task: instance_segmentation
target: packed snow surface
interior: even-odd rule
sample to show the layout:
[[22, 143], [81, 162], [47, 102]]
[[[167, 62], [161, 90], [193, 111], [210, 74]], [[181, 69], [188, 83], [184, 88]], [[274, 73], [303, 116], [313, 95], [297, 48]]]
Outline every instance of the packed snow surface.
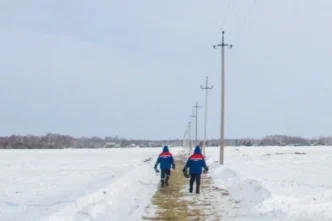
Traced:
[[[7, 221], [70, 221], [78, 221], [93, 220], [97, 221], [112, 220], [141, 220], [141, 216], [146, 205], [148, 205], [159, 181], [159, 174], [154, 173], [153, 166], [157, 156], [161, 152], [162, 148], [126, 148], [124, 149], [73, 149], [51, 150], [0, 150], [0, 172], [1, 176], [0, 187], [0, 221]], [[175, 147], [171, 151], [176, 152]]]
[[[124, 149], [82, 149], [44, 150], [0, 150], [0, 221], [95, 221], [142, 220], [142, 214], [146, 214], [145, 207], [151, 204], [151, 198], [157, 189], [160, 175], [154, 172], [153, 165], [162, 148], [126, 148]], [[231, 221], [274, 221], [278, 220], [295, 221], [323, 221], [332, 220], [332, 178], [331, 174], [332, 162], [332, 147], [225, 147], [225, 166], [218, 165], [219, 153], [219, 148], [208, 147], [206, 156], [210, 171], [208, 175], [212, 177], [215, 185], [229, 192], [229, 196], [224, 196], [219, 192], [208, 196], [214, 197], [213, 202], [218, 202], [216, 209], [223, 214], [224, 220]], [[174, 155], [180, 152], [182, 148], [170, 148]], [[203, 195], [206, 190], [202, 189]]]
[[225, 152], [225, 162], [224, 166], [220, 166], [217, 161], [219, 160], [219, 148], [207, 148], [207, 161], [211, 168], [210, 174], [213, 178], [215, 183], [220, 187], [228, 190], [232, 199], [238, 202], [237, 209], [229, 209], [225, 215], [226, 220], [275, 221], [273, 220], [302, 221], [332, 221], [332, 147], [226, 147]]

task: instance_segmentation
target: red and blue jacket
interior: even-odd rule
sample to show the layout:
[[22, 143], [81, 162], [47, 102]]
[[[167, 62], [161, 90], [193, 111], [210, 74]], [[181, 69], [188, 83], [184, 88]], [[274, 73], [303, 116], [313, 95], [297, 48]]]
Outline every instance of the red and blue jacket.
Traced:
[[185, 166], [182, 171], [186, 171], [188, 167], [189, 169], [189, 173], [192, 174], [201, 174], [202, 172], [202, 168], [205, 168], [203, 169], [208, 170], [208, 168], [206, 164], [204, 156], [201, 154], [201, 150], [199, 146], [196, 146], [195, 151], [194, 149], [194, 154], [191, 155], [187, 161]]
[[157, 168], [158, 164], [160, 164], [160, 169], [163, 170], [167, 169], [171, 169], [171, 167], [175, 168], [175, 166], [174, 159], [167, 146], [164, 146], [162, 153], [159, 156], [155, 164], [154, 168]]

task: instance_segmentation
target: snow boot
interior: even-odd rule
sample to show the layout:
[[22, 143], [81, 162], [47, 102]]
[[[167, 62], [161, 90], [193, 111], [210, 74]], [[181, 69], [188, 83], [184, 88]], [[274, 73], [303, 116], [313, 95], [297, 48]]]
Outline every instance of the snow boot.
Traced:
[[189, 191], [191, 194], [193, 192], [193, 188], [194, 187], [190, 186]]
[[163, 180], [161, 180], [161, 187], [164, 187], [165, 185], [165, 181]]
[[169, 176], [166, 176], [165, 183], [166, 187], [167, 186], [169, 185], [168, 180], [169, 182]]

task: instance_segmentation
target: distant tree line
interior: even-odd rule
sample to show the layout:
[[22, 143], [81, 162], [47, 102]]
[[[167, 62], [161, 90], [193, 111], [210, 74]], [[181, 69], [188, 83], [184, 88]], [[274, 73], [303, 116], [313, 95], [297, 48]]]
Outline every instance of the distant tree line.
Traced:
[[[225, 145], [230, 146], [287, 146], [285, 145], [292, 146], [317, 146], [332, 145], [332, 136], [314, 138], [310, 139], [305, 138], [297, 136], [277, 135], [270, 135], [264, 137], [260, 139], [242, 138], [240, 139], [225, 139]], [[209, 146], [219, 146], [221, 140], [217, 139], [212, 139], [208, 141]]]
[[72, 136], [66, 135], [48, 133], [42, 136], [26, 135], [13, 135], [5, 137], [0, 137], [0, 149], [51, 149], [74, 148], [99, 148], [108, 147], [107, 144], [111, 143], [118, 147], [128, 147], [131, 145], [143, 147], [160, 147], [165, 144], [172, 145], [180, 145], [182, 142], [182, 140], [159, 140], [161, 141], [142, 140], [126, 139], [118, 136], [110, 137], [112, 136], [103, 137], [105, 138], [95, 136], [93, 137], [82, 137], [76, 138]]
[[[69, 135], [65, 135], [48, 133], [42, 136], [26, 135], [25, 136], [19, 135], [13, 135], [5, 137], [0, 137], [0, 149], [50, 149], [73, 148], [93, 148], [116, 147], [124, 148], [125, 147], [137, 146], [142, 147], [160, 147], [164, 145], [179, 146], [183, 145], [183, 140], [178, 139], [168, 140], [143, 140], [127, 139], [116, 136], [109, 136], [101, 138], [96, 136], [92, 137], [82, 137], [76, 138]], [[243, 139], [226, 139], [225, 144], [229, 146], [284, 146], [288, 145], [299, 146], [326, 145], [332, 145], [332, 136], [309, 139], [294, 136], [278, 135], [270, 135], [259, 139], [241, 138]], [[208, 146], [219, 146], [219, 139], [211, 139], [206, 142]]]
[[0, 148], [5, 149], [53, 149], [64, 148], [72, 146], [76, 144], [76, 139], [70, 136], [66, 135], [54, 134], [49, 133], [44, 136], [38, 136], [28, 135], [24, 136], [18, 135], [12, 135], [8, 137], [0, 137]]
[[259, 146], [287, 146], [285, 145], [292, 146], [305, 146], [332, 145], [332, 138], [331, 136], [325, 137], [321, 137], [309, 139], [297, 136], [277, 135], [268, 135], [270, 136], [266, 136], [261, 139], [243, 139], [237, 140], [236, 144], [234, 145], [239, 146], [254, 146], [252, 145]]

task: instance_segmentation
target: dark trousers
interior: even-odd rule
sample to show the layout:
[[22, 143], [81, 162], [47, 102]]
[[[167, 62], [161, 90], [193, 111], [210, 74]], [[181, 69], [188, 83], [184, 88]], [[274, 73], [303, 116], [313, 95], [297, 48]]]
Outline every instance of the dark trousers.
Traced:
[[196, 193], [199, 193], [200, 192], [200, 188], [201, 174], [190, 174], [190, 192], [194, 191], [193, 190], [193, 185], [196, 181]]
[[168, 186], [168, 184], [169, 178], [171, 174], [171, 170], [169, 169], [164, 169], [162, 170], [161, 171], [161, 185], [164, 186], [164, 185]]

